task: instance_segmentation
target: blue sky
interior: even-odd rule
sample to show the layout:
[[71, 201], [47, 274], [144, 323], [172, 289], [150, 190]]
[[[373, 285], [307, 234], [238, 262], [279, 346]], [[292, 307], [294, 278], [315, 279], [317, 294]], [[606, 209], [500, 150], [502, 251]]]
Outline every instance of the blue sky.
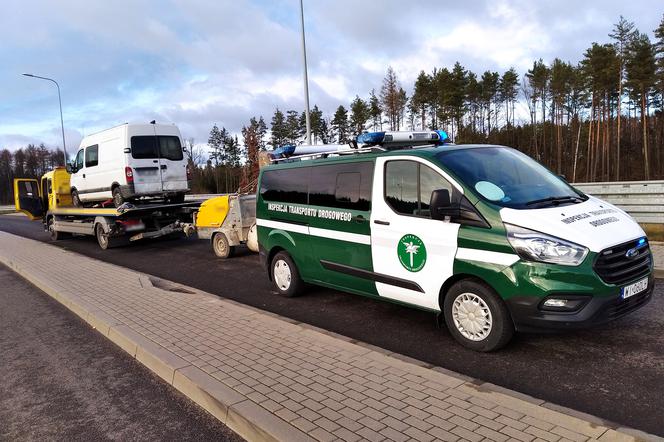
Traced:
[[[237, 133], [252, 115], [263, 115], [268, 123], [275, 108], [303, 109], [298, 0], [126, 0], [106, 1], [58, 0], [4, 0], [0, 19], [0, 147], [14, 149], [31, 142], [44, 142], [51, 147], [61, 145], [56, 89], [51, 83], [20, 76], [24, 71], [57, 79], [61, 84], [67, 144], [71, 154], [83, 135], [124, 122], [150, 122], [177, 123], [184, 137], [204, 143], [213, 122]], [[575, 63], [592, 41], [608, 42], [607, 33], [621, 14], [651, 35], [664, 13], [652, 0], [559, 1], [553, 2], [518, 0], [479, 1], [391, 0], [305, 0], [311, 100], [330, 115], [339, 104], [347, 105], [356, 94], [365, 98], [373, 87], [378, 90], [388, 64], [394, 67], [403, 85], [409, 90], [418, 72], [452, 64], [457, 60], [474, 71], [494, 70], [503, 71], [514, 65], [521, 74], [539, 57], [548, 62], [557, 56]]]

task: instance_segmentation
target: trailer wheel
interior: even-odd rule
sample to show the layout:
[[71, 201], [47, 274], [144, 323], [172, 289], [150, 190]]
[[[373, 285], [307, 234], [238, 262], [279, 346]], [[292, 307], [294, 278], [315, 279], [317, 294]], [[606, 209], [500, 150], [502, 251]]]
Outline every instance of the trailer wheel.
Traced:
[[234, 254], [235, 250], [235, 246], [230, 246], [225, 234], [221, 233], [216, 233], [212, 239], [212, 244], [214, 252], [217, 257], [224, 259], [230, 257]]
[[304, 283], [300, 277], [299, 272], [295, 264], [289, 254], [283, 251], [279, 251], [274, 257], [271, 264], [271, 271], [272, 281], [277, 291], [281, 296], [288, 297], [295, 297], [301, 294], [304, 287]]

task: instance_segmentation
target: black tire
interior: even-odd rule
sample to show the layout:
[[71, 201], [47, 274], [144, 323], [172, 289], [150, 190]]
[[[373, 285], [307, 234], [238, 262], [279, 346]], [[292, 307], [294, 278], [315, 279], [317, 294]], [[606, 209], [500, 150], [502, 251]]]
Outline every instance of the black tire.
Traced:
[[115, 187], [112, 191], [112, 195], [113, 203], [116, 208], [121, 206], [121, 205], [125, 203], [125, 201], [124, 197], [123, 197], [119, 187]]
[[54, 220], [53, 218], [49, 218], [47, 226], [47, 228], [50, 238], [52, 241], [56, 241], [67, 238], [71, 237], [71, 233], [60, 232], [56, 231], [54, 227]]
[[[453, 337], [464, 346], [475, 351], [488, 352], [497, 350], [505, 346], [511, 339], [514, 333], [514, 325], [509, 312], [504, 302], [490, 287], [476, 280], [467, 279], [458, 282], [451, 287], [446, 294], [443, 307], [446, 324]], [[466, 329], [459, 318], [466, 318], [471, 321]], [[467, 310], [468, 305], [474, 310]], [[485, 324], [479, 328], [478, 324]]]
[[219, 232], [213, 235], [212, 240], [212, 247], [214, 252], [217, 257], [224, 259], [231, 257], [235, 251], [235, 247], [229, 245], [228, 239], [224, 233]]
[[124, 236], [113, 236], [109, 237], [105, 232], [102, 224], [97, 224], [95, 228], [95, 236], [99, 245], [101, 249], [106, 250], [110, 248], [120, 247], [129, 243], [128, 237]]
[[178, 194], [174, 196], [169, 198], [169, 201], [172, 203], [176, 203], [176, 204], [185, 202], [185, 195], [183, 192], [182, 194]]
[[72, 190], [71, 194], [72, 204], [75, 207], [83, 207], [83, 205], [80, 199], [79, 194], [77, 190]]
[[279, 251], [273, 258], [270, 266], [271, 278], [274, 286], [278, 294], [285, 297], [295, 297], [300, 295], [304, 288], [304, 283], [300, 276], [299, 271], [289, 254], [284, 251]]

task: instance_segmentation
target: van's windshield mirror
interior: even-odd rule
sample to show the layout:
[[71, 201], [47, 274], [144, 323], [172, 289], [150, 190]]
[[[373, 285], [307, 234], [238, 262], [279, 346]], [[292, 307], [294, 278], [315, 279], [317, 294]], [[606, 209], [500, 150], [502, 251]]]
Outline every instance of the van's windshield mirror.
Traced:
[[520, 209], [539, 208], [578, 203], [587, 199], [585, 195], [577, 191], [573, 187], [528, 156], [514, 149], [502, 147], [480, 147], [442, 151], [437, 155], [438, 161], [450, 172], [483, 199], [499, 206]]

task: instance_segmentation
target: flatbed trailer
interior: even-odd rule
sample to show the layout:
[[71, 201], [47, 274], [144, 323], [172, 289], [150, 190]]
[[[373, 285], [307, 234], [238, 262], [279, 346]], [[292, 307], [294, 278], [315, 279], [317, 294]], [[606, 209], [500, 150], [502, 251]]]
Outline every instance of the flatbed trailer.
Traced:
[[42, 220], [44, 227], [54, 241], [73, 234], [86, 235], [94, 235], [102, 249], [119, 246], [137, 240], [162, 236], [183, 232], [188, 235], [195, 231], [193, 220], [201, 202], [169, 203], [137, 205], [126, 203], [119, 207], [74, 207], [71, 203], [69, 175], [65, 169], [58, 167], [44, 175], [41, 180], [31, 179], [14, 179], [15, 208], [33, 220]]

